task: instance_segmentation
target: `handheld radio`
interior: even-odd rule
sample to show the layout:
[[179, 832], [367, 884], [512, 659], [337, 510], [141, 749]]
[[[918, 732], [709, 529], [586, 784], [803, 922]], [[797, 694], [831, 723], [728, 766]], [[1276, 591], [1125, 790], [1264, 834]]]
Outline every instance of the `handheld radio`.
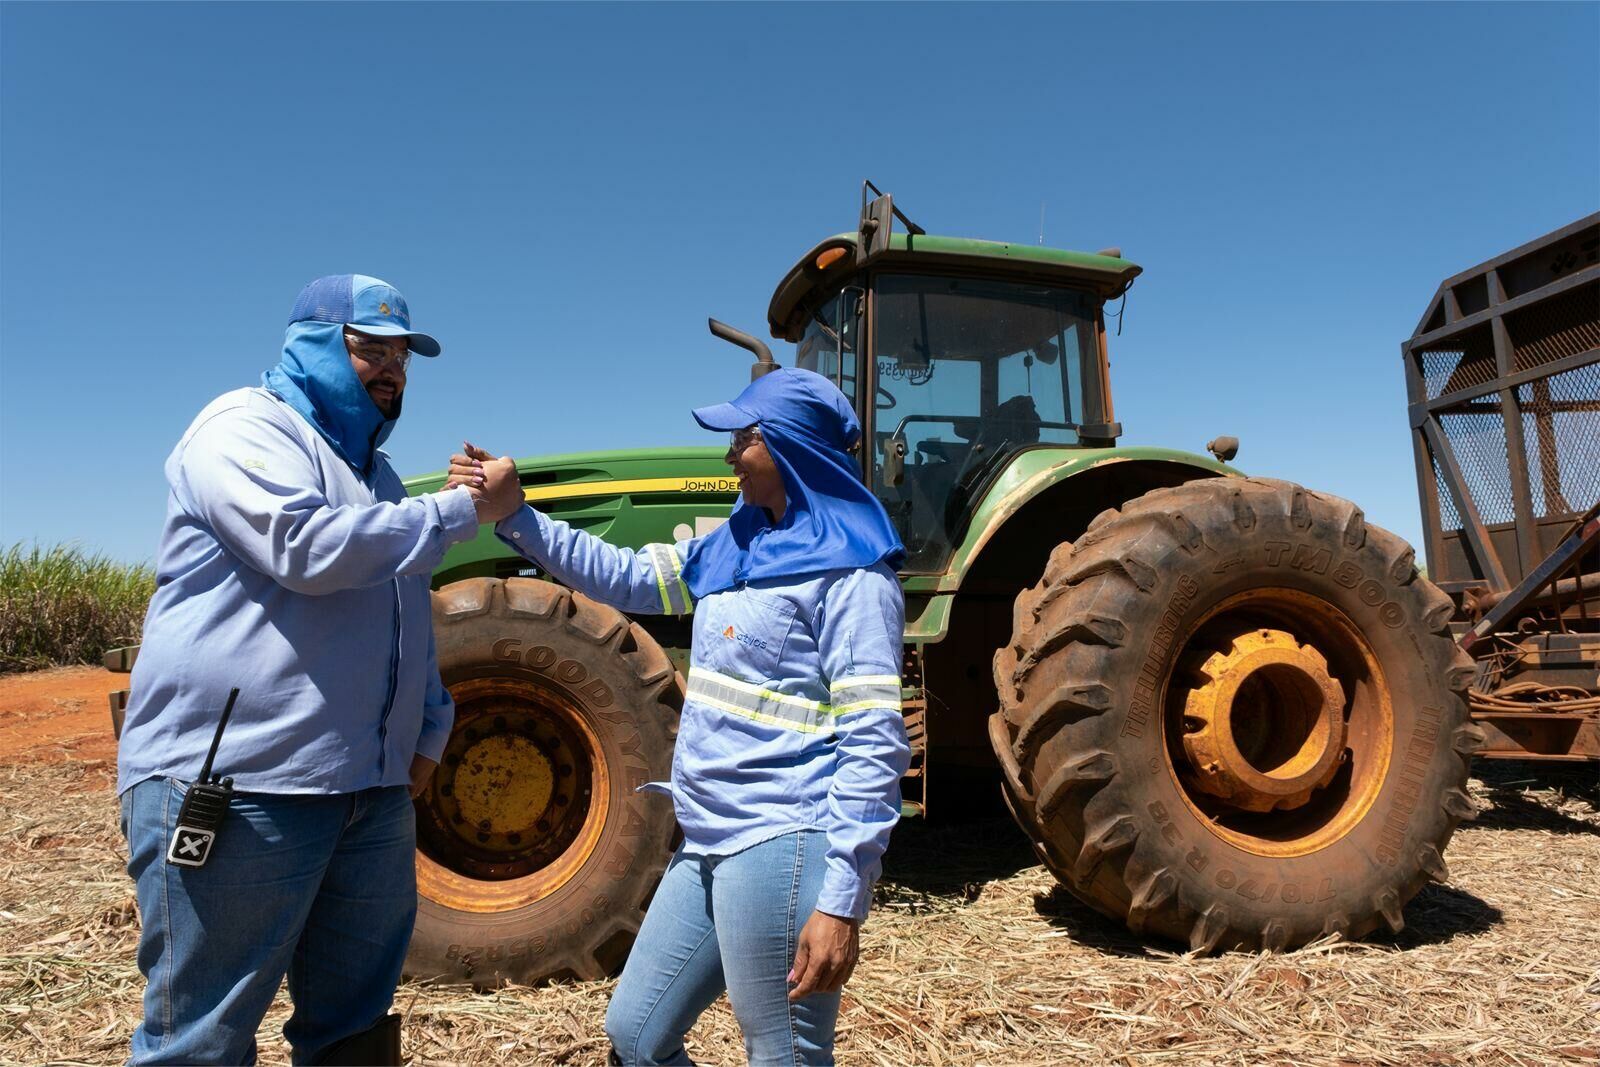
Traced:
[[240, 690], [236, 687], [231, 690], [199, 777], [188, 787], [178, 815], [177, 823], [166, 857], [169, 863], [189, 867], [201, 867], [207, 862], [222, 825], [233, 790], [232, 779], [212, 775], [212, 767], [224, 729], [228, 722]]

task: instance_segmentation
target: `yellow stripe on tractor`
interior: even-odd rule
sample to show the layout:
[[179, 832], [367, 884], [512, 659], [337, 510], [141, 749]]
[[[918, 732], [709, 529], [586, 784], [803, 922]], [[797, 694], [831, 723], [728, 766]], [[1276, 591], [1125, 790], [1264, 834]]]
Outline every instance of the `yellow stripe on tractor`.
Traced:
[[571, 482], [529, 487], [524, 490], [524, 500], [530, 503], [558, 499], [619, 495], [646, 492], [701, 493], [719, 495], [739, 493], [738, 481], [732, 477], [665, 477], [643, 479]]

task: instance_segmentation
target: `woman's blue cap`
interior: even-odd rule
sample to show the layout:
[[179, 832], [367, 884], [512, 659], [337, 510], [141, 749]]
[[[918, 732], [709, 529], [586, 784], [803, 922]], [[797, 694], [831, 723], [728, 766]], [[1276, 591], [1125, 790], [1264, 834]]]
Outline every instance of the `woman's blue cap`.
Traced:
[[752, 382], [731, 402], [702, 407], [692, 411], [696, 421], [706, 430], [728, 432], [766, 423], [807, 431], [842, 452], [848, 452], [860, 439], [860, 424], [847, 399], [827, 378], [805, 369], [783, 368], [766, 374]]
[[343, 324], [363, 333], [381, 336], [406, 336], [409, 350], [421, 356], [434, 357], [440, 355], [441, 347], [434, 337], [411, 329], [408, 306], [402, 295], [385, 281], [368, 276], [349, 274], [319, 278], [305, 286], [296, 300], [289, 323], [313, 321]]

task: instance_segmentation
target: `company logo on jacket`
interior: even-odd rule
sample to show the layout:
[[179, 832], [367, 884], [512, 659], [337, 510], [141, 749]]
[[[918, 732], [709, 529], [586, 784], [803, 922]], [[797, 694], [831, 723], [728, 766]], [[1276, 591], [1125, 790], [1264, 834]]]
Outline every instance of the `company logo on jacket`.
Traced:
[[730, 624], [722, 632], [723, 639], [736, 641], [747, 647], [768, 650], [770, 647], [766, 641], [749, 635], [736, 632], [735, 627]]

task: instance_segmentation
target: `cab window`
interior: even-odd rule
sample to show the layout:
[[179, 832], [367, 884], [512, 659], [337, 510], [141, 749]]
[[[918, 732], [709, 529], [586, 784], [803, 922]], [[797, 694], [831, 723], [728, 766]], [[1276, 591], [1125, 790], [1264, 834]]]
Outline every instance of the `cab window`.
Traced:
[[[1018, 450], [1042, 444], [1076, 445], [1083, 416], [1082, 372], [1094, 346], [1092, 298], [1079, 291], [1025, 283], [914, 275], [882, 275], [876, 281], [873, 489], [886, 505], [908, 549], [908, 570], [938, 570], [943, 566], [984, 488]], [[904, 449], [904, 461], [884, 463], [890, 450]]]

